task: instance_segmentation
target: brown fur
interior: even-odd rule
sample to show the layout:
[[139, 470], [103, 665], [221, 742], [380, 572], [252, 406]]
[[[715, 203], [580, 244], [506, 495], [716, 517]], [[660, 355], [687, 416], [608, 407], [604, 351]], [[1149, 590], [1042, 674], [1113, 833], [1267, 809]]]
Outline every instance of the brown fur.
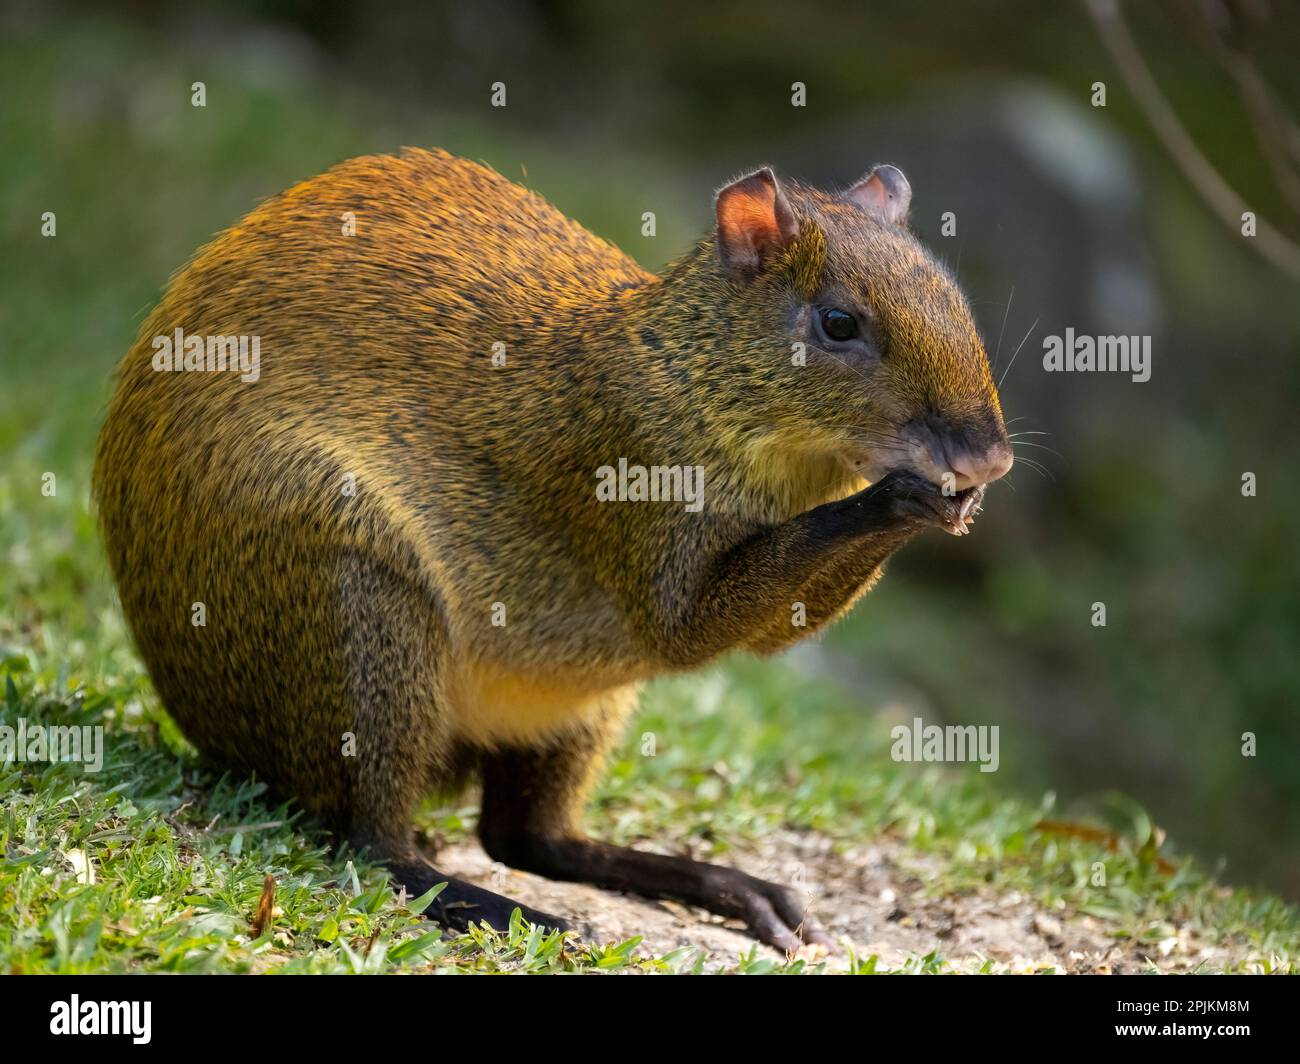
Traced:
[[[841, 614], [879, 575], [884, 559], [913, 532], [882, 535], [869, 548], [802, 565], [800, 537], [757, 547], [731, 572], [717, 559], [825, 501], [847, 498], [867, 486], [835, 454], [846, 441], [928, 408], [956, 419], [1001, 419], [986, 359], [959, 292], [912, 237], [823, 192], [789, 188], [803, 232], [778, 265], [743, 284], [722, 269], [712, 241], [704, 241], [657, 278], [532, 194], [486, 168], [437, 151], [353, 159], [266, 202], [200, 252], [175, 278], [123, 361], [96, 457], [95, 482], [103, 534], [127, 619], [164, 703], [192, 741], [225, 764], [256, 773], [383, 852], [407, 860], [408, 815], [416, 800], [475, 771], [505, 779], [484, 800], [515, 820], [484, 829], [505, 856], [521, 852], [516, 837], [579, 838], [582, 798], [647, 677], [697, 665], [733, 648], [776, 651]], [[889, 339], [890, 357], [868, 383], [827, 359], [793, 367], [789, 339], [818, 291], [870, 302]], [[261, 380], [245, 385], [234, 374], [153, 372], [151, 339], [180, 327], [188, 334], [260, 335]], [[704, 466], [706, 508], [698, 514], [672, 503], [596, 503], [595, 470], [622, 457], [635, 464]], [[762, 586], [771, 567], [790, 564], [795, 587]], [[808, 627], [790, 626], [791, 591], [808, 605]], [[356, 212], [357, 235], [340, 235], [341, 214]], [[191, 626], [193, 602], [206, 604], [206, 627]], [[345, 732], [356, 735], [357, 757], [341, 756]], [[506, 366], [490, 362], [496, 341], [505, 344]], [[505, 605], [506, 626], [493, 625], [493, 603]], [[345, 474], [356, 476], [356, 496], [341, 492]]]

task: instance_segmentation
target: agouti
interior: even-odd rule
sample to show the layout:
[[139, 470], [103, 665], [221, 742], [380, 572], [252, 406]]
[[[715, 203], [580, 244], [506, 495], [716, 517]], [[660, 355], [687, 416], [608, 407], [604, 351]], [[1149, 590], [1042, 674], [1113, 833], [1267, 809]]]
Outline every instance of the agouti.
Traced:
[[[161, 698], [189, 739], [223, 765], [259, 776], [383, 861], [411, 895], [447, 881], [430, 914], [456, 929], [475, 919], [503, 928], [515, 903], [436, 869], [416, 847], [410, 822], [415, 802], [478, 777], [483, 787], [479, 835], [488, 855], [512, 867], [650, 896], [670, 896], [744, 921], [757, 938], [785, 950], [822, 937], [787, 890], [728, 868], [611, 846], [585, 836], [582, 804], [648, 678], [699, 666], [734, 648], [769, 653], [791, 645], [842, 614], [879, 579], [886, 559], [926, 526], [964, 532], [989, 483], [1013, 461], [988, 362], [962, 294], [905, 228], [910, 189], [901, 172], [884, 165], [841, 195], [781, 182], [766, 168], [726, 185], [716, 196], [717, 230], [658, 276], [489, 168], [441, 152], [409, 151], [348, 161], [269, 200], [207, 246], [176, 276], [123, 361], [96, 454], [95, 487], [104, 539], [126, 617]], [[565, 920], [522, 907], [534, 923], [563, 928]]]

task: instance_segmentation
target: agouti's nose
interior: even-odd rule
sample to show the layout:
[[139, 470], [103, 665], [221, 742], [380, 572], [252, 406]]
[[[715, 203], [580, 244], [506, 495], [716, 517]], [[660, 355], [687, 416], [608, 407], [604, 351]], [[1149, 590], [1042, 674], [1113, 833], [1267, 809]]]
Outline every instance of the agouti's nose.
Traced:
[[955, 477], [955, 489], [962, 490], [980, 484], [984, 484], [997, 480], [1009, 471], [1013, 463], [1013, 455], [1010, 445], [1004, 441], [979, 451], [956, 448], [945, 448], [949, 466]]

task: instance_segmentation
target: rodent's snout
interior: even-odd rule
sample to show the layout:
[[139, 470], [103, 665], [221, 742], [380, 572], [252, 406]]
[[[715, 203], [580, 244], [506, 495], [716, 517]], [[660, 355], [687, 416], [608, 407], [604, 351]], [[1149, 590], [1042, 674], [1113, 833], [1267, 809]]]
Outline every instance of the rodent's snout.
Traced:
[[928, 419], [924, 424], [912, 426], [910, 434], [910, 456], [917, 471], [936, 485], [948, 486], [959, 492], [977, 486], [987, 484], [1004, 476], [1012, 467], [1014, 458], [1011, 445], [1000, 428], [995, 432], [967, 433]]
[[954, 486], [959, 491], [967, 488], [992, 482], [1005, 475], [1012, 468], [1013, 460], [1012, 449], [1007, 441], [1001, 440], [988, 447], [976, 449], [948, 440], [943, 440], [942, 447], [948, 469], [955, 477]]

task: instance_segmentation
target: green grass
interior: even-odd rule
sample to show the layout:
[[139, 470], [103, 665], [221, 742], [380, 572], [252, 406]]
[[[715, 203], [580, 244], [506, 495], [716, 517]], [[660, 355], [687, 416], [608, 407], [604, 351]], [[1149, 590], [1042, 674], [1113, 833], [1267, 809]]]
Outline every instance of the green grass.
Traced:
[[[5, 189], [16, 205], [0, 223], [16, 252], [0, 264], [6, 300], [5, 398], [0, 424], [0, 719], [103, 725], [108, 756], [97, 775], [69, 765], [0, 764], [0, 971], [691, 971], [701, 963], [694, 952], [645, 958], [635, 942], [583, 945], [515, 926], [500, 932], [447, 937], [393, 895], [381, 869], [330, 851], [329, 840], [292, 811], [268, 805], [258, 784], [206, 771], [159, 706], [124, 631], [88, 509], [88, 462], [110, 371], [166, 277], [199, 244], [263, 197], [344, 157], [407, 143], [440, 144], [530, 178], [569, 211], [653, 266], [686, 245], [708, 210], [675, 161], [630, 146], [589, 174], [584, 154], [525, 130], [464, 122], [444, 108], [368, 98], [361, 87], [288, 70], [276, 78], [247, 78], [140, 27], [84, 21], [56, 37], [0, 42], [5, 95], [30, 104], [3, 112]], [[733, 660], [706, 674], [653, 686], [591, 810], [591, 829], [615, 841], [654, 839], [718, 857], [787, 826], [818, 830], [845, 847], [887, 834], [940, 861], [936, 895], [991, 889], [1106, 917], [1116, 936], [1155, 944], [1174, 926], [1196, 928], [1208, 942], [1232, 941], [1238, 969], [1292, 971], [1300, 951], [1300, 914], [1275, 898], [1226, 887], [1165, 844], [1174, 873], [1160, 871], [1150, 816], [1122, 798], [1092, 811], [1120, 837], [1117, 851], [1033, 830], [1057, 803], [1009, 797], [997, 776], [893, 764], [878, 707], [778, 661]], [[1251, 524], [1246, 549], [1202, 531], [1199, 558], [1240, 559], [1215, 586], [1232, 608], [1194, 628], [1173, 628], [1183, 576], [1139, 614], [1128, 639], [1078, 653], [1077, 673], [1116, 678], [1114, 705], [1163, 737], [1183, 719], [1217, 724], [1176, 733], [1180, 747], [1207, 746], [1249, 727], [1281, 737], [1262, 751], [1258, 775], [1208, 749], [1194, 760], [1197, 792], [1170, 799], [1204, 822], [1219, 808], [1229, 836], [1260, 852], [1289, 833], [1277, 816], [1241, 823], [1242, 796], [1276, 790], [1275, 810], [1295, 810], [1289, 732], [1296, 663], [1285, 635], [1294, 631], [1291, 493], [1274, 492], [1272, 521]], [[1219, 503], [1169, 472], [1178, 520], [1165, 494], [1108, 458], [1104, 484], [1080, 481], [1088, 499], [1132, 485], [1113, 506], [1062, 506], [1080, 540], [1120, 551], [1122, 561], [1052, 546], [1052, 528], [983, 585], [921, 590], [919, 580], [887, 580], [866, 610], [891, 622], [871, 635], [880, 659], [926, 671], [943, 703], [980, 722], [1001, 720], [1030, 659], [1009, 649], [1034, 645], [1059, 677], [1061, 613], [1129, 573], [1164, 572], [1181, 536]], [[474, 831], [473, 795], [461, 806], [424, 810], [420, 827], [450, 841]], [[803, 961], [784, 967], [757, 952], [705, 963], [737, 972], [809, 971]], [[276, 878], [279, 913], [261, 939], [249, 936], [266, 874]], [[212, 106], [198, 113], [186, 101], [195, 66], [211, 68]], [[1215, 683], [1182, 681], [1189, 662], [1228, 661]], [[1025, 749], [1015, 760], [1060, 784], [1065, 769]], [[949, 971], [948, 961], [934, 954], [906, 959], [902, 972]], [[641, 209], [658, 209], [661, 235], [651, 242], [637, 235]], [[849, 652], [862, 644], [857, 619], [831, 637]], [[1181, 716], [1169, 711], [1170, 690], [1201, 692]], [[58, 238], [37, 235], [41, 211], [58, 211]], [[1235, 716], [1234, 690], [1251, 694], [1251, 717]], [[857, 972], [885, 970], [868, 955], [848, 960]], [[1105, 861], [1108, 887], [1090, 885], [1093, 862]], [[655, 733], [656, 757], [640, 756], [642, 733]], [[43, 473], [57, 474], [57, 494], [42, 495]], [[1185, 438], [1170, 445], [1185, 462]]]
[[[330, 851], [329, 839], [289, 808], [268, 805], [259, 784], [206, 771], [162, 710], [129, 646], [107, 579], [84, 495], [40, 496], [38, 469], [19, 466], [0, 477], [0, 652], [5, 684], [0, 723], [92, 724], [106, 729], [103, 770], [88, 774], [80, 765], [15, 762], [0, 767], [0, 970], [16, 972], [191, 971], [379, 972], [412, 971], [807, 971], [804, 961], [785, 966], [758, 953], [705, 963], [693, 949], [657, 958], [640, 955], [636, 942], [583, 944], [521, 926], [448, 936], [417, 914], [428, 898], [402, 905], [379, 867]], [[886, 833], [944, 861], [936, 894], [982, 888], [1009, 891], [1114, 920], [1114, 934], [1155, 943], [1172, 925], [1196, 927], [1210, 942], [1231, 938], [1244, 944], [1242, 969], [1291, 971], [1300, 952], [1300, 914], [1275, 899], [1221, 887], [1186, 860], [1168, 875], [1157, 866], [1152, 824], [1131, 805], [1117, 852], [1080, 840], [1045, 837], [1033, 829], [1054, 802], [1028, 803], [1007, 797], [983, 774], [895, 764], [888, 758], [888, 727], [830, 683], [811, 680], [780, 660], [735, 659], [706, 674], [654, 684], [592, 808], [592, 828], [609, 839], [689, 843], [695, 853], [719, 855], [785, 826], [820, 830], [844, 846]], [[473, 831], [476, 809], [471, 805], [425, 810], [420, 825], [429, 835], [454, 841]], [[276, 879], [279, 912], [260, 938], [249, 930], [268, 873]], [[941, 955], [907, 959], [903, 972], [947, 971]], [[1089, 871], [1097, 860], [1106, 862], [1108, 887], [1091, 887]], [[863, 973], [880, 970], [875, 957], [852, 957], [847, 963]], [[645, 733], [654, 733], [655, 756], [641, 756]]]

